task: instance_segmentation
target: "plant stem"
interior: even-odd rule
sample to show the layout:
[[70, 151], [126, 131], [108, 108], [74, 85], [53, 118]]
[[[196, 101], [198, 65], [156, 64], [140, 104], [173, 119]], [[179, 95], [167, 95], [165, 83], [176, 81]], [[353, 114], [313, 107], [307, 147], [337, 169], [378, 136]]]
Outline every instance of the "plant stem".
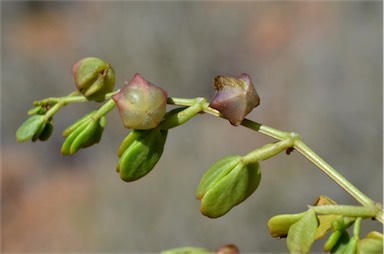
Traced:
[[92, 117], [95, 119], [98, 119], [104, 116], [105, 115], [110, 111], [116, 106], [115, 101], [113, 99], [109, 99], [107, 102], [102, 105]]
[[322, 205], [320, 206], [311, 206], [311, 210], [312, 208], [317, 214], [328, 215], [340, 215], [353, 217], [357, 217], [372, 218], [376, 216], [378, 212], [378, 208], [374, 206], [369, 207], [363, 206], [340, 205]]
[[[74, 91], [76, 92], [73, 92], [67, 96], [61, 97], [51, 97], [43, 99], [44, 100], [35, 101], [33, 105], [37, 106], [54, 105], [59, 103], [63, 106], [67, 104], [81, 102], [87, 102], [88, 100], [87, 98], [81, 95], [80, 96], [78, 91]], [[111, 98], [114, 94], [120, 91], [121, 90], [118, 90], [113, 92], [105, 94], [105, 100], [107, 100]]]
[[[369, 208], [377, 208], [375, 216], [376, 219], [383, 223], [384, 219], [384, 215], [382, 205], [378, 204], [363, 193], [347, 180], [305, 144], [296, 133], [283, 131], [258, 123], [248, 119], [244, 119], [241, 124], [243, 126], [279, 140], [286, 140], [296, 136], [293, 147], [313, 163], [360, 203]], [[189, 99], [169, 98], [168, 103], [177, 105], [188, 106], [192, 105], [195, 101], [194, 99]], [[212, 108], [210, 108], [208, 102], [203, 108], [203, 112], [219, 117], [224, 118], [220, 112]], [[252, 160], [255, 154], [251, 152], [251, 153], [245, 156], [246, 160]]]
[[319, 156], [314, 152], [305, 144], [301, 140], [297, 140], [294, 145], [294, 148], [309, 160], [317, 166], [326, 174], [339, 185], [358, 201], [365, 206], [374, 206], [375, 202], [368, 197], [359, 190], [348, 181], [332, 167]]

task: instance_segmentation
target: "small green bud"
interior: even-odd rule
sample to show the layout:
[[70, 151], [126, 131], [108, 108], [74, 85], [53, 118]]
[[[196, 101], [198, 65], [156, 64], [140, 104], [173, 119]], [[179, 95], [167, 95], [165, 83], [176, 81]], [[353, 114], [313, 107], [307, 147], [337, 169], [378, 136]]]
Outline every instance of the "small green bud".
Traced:
[[27, 119], [18, 129], [16, 132], [16, 137], [17, 141], [22, 142], [24, 142], [30, 139], [34, 141], [38, 139], [41, 133], [42, 133], [46, 123], [46, 117], [43, 115], [33, 115]]
[[260, 99], [248, 74], [241, 74], [237, 79], [232, 77], [218, 76], [215, 79], [214, 84], [216, 91], [215, 97], [210, 104], [210, 108], [211, 107], [218, 110], [225, 118], [229, 120], [232, 125], [238, 126], [242, 122], [246, 115], [250, 113], [252, 109], [259, 105]]
[[66, 139], [61, 148], [61, 152], [63, 155], [67, 155], [76, 153], [80, 148], [85, 148], [99, 142], [106, 124], [106, 117], [104, 116], [99, 119], [92, 118], [92, 114], [88, 114], [88, 115], [79, 120], [69, 127], [63, 132], [63, 136], [67, 138]]
[[115, 76], [113, 68], [106, 62], [98, 58], [94, 57], [88, 57], [78, 61], [78, 62], [73, 65], [72, 70], [72, 74], [77, 88], [88, 100], [103, 101], [105, 94], [113, 91], [115, 82]]
[[157, 127], [160, 122], [163, 118], [166, 112], [167, 95], [165, 91], [161, 88], [145, 80], [141, 75], [137, 73], [132, 80], [128, 83], [116, 94], [111, 97], [115, 102], [118, 108], [120, 116], [125, 127], [131, 129], [147, 130]]
[[53, 121], [51, 117], [45, 124], [41, 125], [41, 126], [37, 133], [32, 137], [32, 141], [40, 140], [41, 141], [46, 141], [51, 135], [53, 131]]
[[338, 230], [333, 232], [332, 232], [328, 238], [324, 245], [324, 251], [327, 252], [331, 251], [337, 243], [339, 240], [342, 234], [342, 231]]
[[259, 163], [252, 163], [246, 164], [241, 160], [242, 156], [228, 156], [215, 163], [204, 175], [197, 189], [196, 194], [197, 199], [201, 199], [200, 211], [205, 215], [212, 218], [216, 218], [225, 214], [235, 206], [239, 204], [249, 197], [257, 188], [260, 182], [261, 174]]
[[267, 223], [269, 231], [272, 237], [279, 238], [283, 238], [287, 236], [290, 227], [304, 216], [305, 212], [301, 213], [295, 214], [283, 214], [275, 216], [269, 219], [268, 223]]
[[[119, 149], [119, 154], [121, 154], [117, 167], [117, 172], [119, 172], [121, 179], [128, 182], [137, 180], [150, 172], [158, 162], [162, 154], [166, 140], [167, 130], [155, 129], [140, 131], [135, 130], [128, 135], [128, 137], [123, 142]], [[125, 151], [121, 151], [124, 149], [125, 147]]]
[[40, 106], [36, 106], [32, 108], [28, 111], [28, 115], [44, 115], [47, 111], [48, 110], [44, 107], [39, 105]]

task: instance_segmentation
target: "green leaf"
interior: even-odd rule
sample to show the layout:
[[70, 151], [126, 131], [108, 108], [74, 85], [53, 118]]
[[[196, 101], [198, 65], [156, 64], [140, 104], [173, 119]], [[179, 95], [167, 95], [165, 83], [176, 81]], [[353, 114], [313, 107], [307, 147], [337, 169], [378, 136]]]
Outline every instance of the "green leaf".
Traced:
[[318, 226], [318, 222], [316, 214], [313, 209], [309, 209], [300, 220], [293, 224], [289, 229], [287, 239], [287, 244], [288, 248], [291, 253], [309, 253], [312, 245], [315, 239], [316, 231]]
[[44, 115], [34, 115], [30, 117], [17, 129], [16, 133], [16, 137], [17, 141], [22, 142], [24, 142], [32, 138], [39, 130], [46, 120]]
[[364, 254], [379, 253], [383, 253], [384, 247], [383, 245], [384, 243], [383, 239], [369, 238], [365, 238], [357, 241], [357, 254]]
[[285, 214], [274, 216], [268, 221], [268, 228], [270, 233], [272, 237], [278, 238], [282, 238], [287, 236], [289, 229], [291, 226], [302, 218], [306, 212], [302, 212], [304, 213], [292, 214]]
[[340, 215], [318, 215], [319, 225], [319, 226], [317, 229], [315, 239], [316, 240], [323, 238], [332, 228], [332, 223], [333, 221], [342, 219], [342, 216]]

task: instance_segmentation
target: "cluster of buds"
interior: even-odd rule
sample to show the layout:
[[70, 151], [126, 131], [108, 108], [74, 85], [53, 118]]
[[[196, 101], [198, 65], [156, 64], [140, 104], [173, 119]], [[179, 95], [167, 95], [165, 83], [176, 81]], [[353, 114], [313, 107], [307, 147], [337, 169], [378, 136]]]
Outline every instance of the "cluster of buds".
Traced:
[[53, 120], [51, 117], [47, 119], [44, 115], [33, 115], [25, 121], [18, 129], [16, 133], [16, 137], [19, 142], [23, 142], [30, 139], [33, 141], [38, 141], [36, 140], [44, 141], [48, 139], [51, 135], [53, 131]]
[[97, 111], [93, 111], [82, 118], [73, 124], [63, 131], [63, 135], [66, 139], [61, 148], [61, 152], [63, 155], [67, 155], [76, 153], [80, 148], [85, 148], [90, 146], [99, 142], [106, 124], [106, 118], [107, 117], [103, 116], [99, 118], [93, 117]]

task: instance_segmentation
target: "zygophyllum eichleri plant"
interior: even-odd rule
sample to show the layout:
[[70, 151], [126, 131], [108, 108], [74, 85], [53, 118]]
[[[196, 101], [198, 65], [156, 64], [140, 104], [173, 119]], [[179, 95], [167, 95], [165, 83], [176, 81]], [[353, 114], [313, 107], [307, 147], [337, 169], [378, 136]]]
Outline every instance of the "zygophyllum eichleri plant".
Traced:
[[[271, 237], [286, 238], [287, 247], [291, 253], [309, 253], [313, 242], [327, 236], [324, 246], [324, 251], [334, 253], [382, 253], [384, 237], [382, 232], [373, 231], [364, 236], [360, 234], [362, 220], [373, 219], [383, 223], [383, 205], [372, 200], [355, 187], [308, 147], [297, 133], [282, 131], [244, 118], [261, 102], [249, 75], [243, 74], [236, 78], [223, 76], [217, 76], [214, 81], [216, 92], [212, 102], [203, 97], [193, 98], [179, 98], [169, 97], [166, 91], [144, 79], [141, 75], [137, 74], [119, 90], [114, 91], [115, 79], [114, 70], [110, 64], [96, 57], [87, 57], [75, 63], [72, 69], [72, 73], [76, 87], [75, 91], [64, 97], [52, 97], [34, 102], [34, 107], [28, 111], [29, 117], [17, 130], [16, 137], [19, 142], [40, 140], [44, 141], [49, 138], [53, 130], [53, 117], [63, 107], [72, 103], [95, 101], [103, 103], [99, 108], [87, 114], [62, 132], [65, 139], [60, 152], [67, 156], [75, 153], [79, 150], [100, 142], [106, 123], [106, 114], [117, 107], [123, 124], [130, 132], [122, 142], [117, 152], [119, 158], [116, 169], [122, 180], [128, 182], [137, 180], [149, 173], [160, 159], [163, 152], [169, 130], [181, 126], [200, 113], [205, 113], [226, 119], [233, 125], [240, 125], [276, 139], [277, 141], [263, 146], [243, 155], [229, 155], [214, 163], [202, 177], [195, 196], [201, 200], [201, 213], [211, 218], [216, 218], [224, 215], [253, 194], [260, 184], [262, 172], [260, 162], [285, 151], [287, 155], [295, 149], [313, 163], [359, 202], [361, 206], [340, 205], [326, 196], [319, 196], [314, 204], [307, 207], [305, 211], [295, 214], [285, 214], [274, 216], [267, 222]], [[213, 253], [207, 249], [186, 247], [164, 251], [164, 253]], [[236, 246], [228, 245], [221, 248], [218, 252], [228, 251], [234, 253], [238, 252]], [[172, 110], [166, 111], [167, 103], [176, 106]], [[346, 230], [353, 227], [351, 236]]]

